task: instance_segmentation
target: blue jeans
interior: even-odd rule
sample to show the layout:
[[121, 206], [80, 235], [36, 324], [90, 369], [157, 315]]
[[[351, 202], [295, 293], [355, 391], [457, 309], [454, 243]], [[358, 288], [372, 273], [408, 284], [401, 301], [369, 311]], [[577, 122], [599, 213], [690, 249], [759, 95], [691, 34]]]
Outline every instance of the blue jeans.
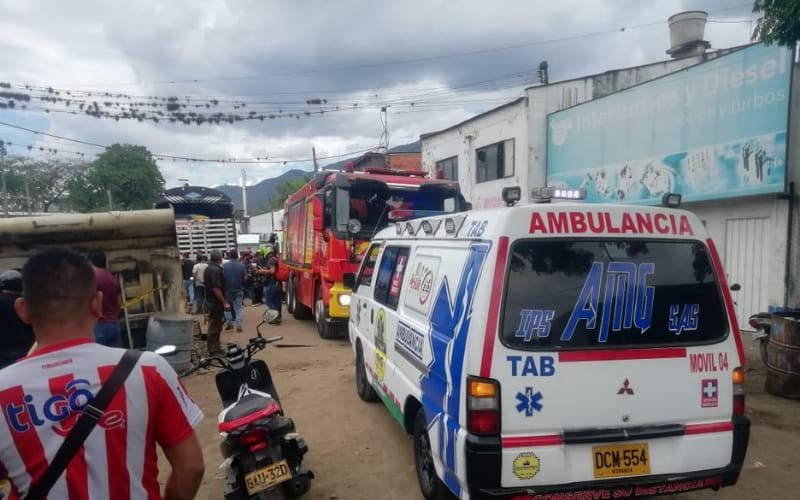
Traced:
[[278, 312], [278, 316], [280, 319], [282, 309], [281, 302], [281, 289], [278, 283], [274, 281], [272, 281], [264, 287], [264, 301], [268, 309], [272, 309]]
[[225, 319], [227, 323], [235, 322], [237, 328], [242, 328], [243, 320], [243, 290], [233, 290], [231, 291], [225, 291], [226, 299], [231, 305], [233, 311], [225, 311]]
[[184, 290], [186, 294], [187, 300], [189, 304], [193, 304], [195, 300], [194, 293], [194, 285], [192, 280], [183, 280], [183, 284]]
[[95, 341], [96, 343], [111, 347], [122, 347], [121, 330], [118, 322], [114, 321], [112, 322], [98, 322], [95, 327], [94, 334]]

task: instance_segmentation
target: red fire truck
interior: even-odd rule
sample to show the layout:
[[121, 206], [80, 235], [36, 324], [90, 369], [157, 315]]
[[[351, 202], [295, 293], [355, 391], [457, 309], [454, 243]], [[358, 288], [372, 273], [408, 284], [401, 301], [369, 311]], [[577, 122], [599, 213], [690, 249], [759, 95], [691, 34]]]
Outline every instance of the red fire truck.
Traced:
[[464, 211], [471, 208], [461, 194], [458, 184], [448, 180], [428, 178], [426, 172], [370, 167], [355, 172], [349, 163], [344, 172], [326, 171], [318, 173], [302, 188], [288, 198], [285, 205], [285, 220], [284, 261], [292, 271], [287, 286], [287, 310], [299, 319], [315, 317], [319, 334], [323, 339], [347, 335], [347, 322], [349, 317], [351, 285], [369, 241], [376, 232], [394, 222], [435, 213]]

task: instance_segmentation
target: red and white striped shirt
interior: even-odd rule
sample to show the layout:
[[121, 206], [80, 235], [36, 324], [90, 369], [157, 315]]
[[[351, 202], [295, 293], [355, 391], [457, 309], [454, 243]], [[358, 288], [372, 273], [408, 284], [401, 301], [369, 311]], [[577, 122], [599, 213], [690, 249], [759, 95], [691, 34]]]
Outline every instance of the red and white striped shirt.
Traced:
[[[49, 493], [51, 499], [160, 499], [156, 445], [171, 447], [187, 439], [204, 415], [189, 396], [175, 372], [161, 356], [145, 351], [120, 390], [106, 409], [106, 415], [97, 425]], [[0, 477], [7, 476], [12, 482], [11, 499], [24, 498], [33, 481], [39, 479], [86, 405], [117, 365], [125, 351], [96, 344], [88, 339], [79, 339], [43, 349], [0, 371], [0, 471]]]

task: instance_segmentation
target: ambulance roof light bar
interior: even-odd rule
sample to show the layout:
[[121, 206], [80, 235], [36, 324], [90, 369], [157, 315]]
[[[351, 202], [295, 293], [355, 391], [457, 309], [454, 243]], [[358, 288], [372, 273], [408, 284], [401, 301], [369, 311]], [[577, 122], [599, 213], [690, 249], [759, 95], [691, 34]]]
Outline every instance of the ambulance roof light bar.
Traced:
[[575, 201], [584, 200], [586, 197], [586, 193], [585, 189], [569, 189], [550, 186], [544, 187], [533, 188], [531, 191], [531, 200], [537, 203], [548, 203], [555, 199], [562, 200], [571, 200]]

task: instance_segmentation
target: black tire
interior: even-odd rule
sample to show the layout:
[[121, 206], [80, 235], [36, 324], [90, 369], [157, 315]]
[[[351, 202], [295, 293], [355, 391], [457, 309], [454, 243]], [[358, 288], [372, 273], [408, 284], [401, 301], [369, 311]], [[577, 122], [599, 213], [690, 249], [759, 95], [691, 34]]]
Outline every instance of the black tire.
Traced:
[[454, 498], [453, 494], [449, 491], [447, 487], [436, 474], [430, 447], [430, 442], [427, 430], [427, 423], [423, 407], [420, 407], [415, 418], [413, 439], [414, 443], [414, 460], [418, 481], [422, 495], [427, 500], [449, 500]]
[[293, 273], [286, 285], [287, 290], [286, 293], [286, 305], [287, 313], [293, 314], [295, 309], [296, 304], [295, 285], [295, 277]]
[[328, 321], [328, 308], [324, 306], [323, 297], [322, 286], [318, 285], [316, 293], [315, 308], [314, 313], [318, 334], [323, 339], [330, 339], [338, 336], [339, 332], [339, 328]]
[[312, 310], [308, 307], [300, 302], [297, 298], [297, 293], [298, 289], [297, 280], [295, 279], [291, 286], [292, 293], [293, 297], [293, 309], [292, 313], [294, 318], [298, 320], [303, 320], [308, 319], [312, 317]]
[[360, 342], [356, 348], [355, 371], [356, 388], [359, 396], [364, 402], [375, 402], [379, 401], [379, 397], [370, 383], [367, 377], [363, 356], [363, 353]]

